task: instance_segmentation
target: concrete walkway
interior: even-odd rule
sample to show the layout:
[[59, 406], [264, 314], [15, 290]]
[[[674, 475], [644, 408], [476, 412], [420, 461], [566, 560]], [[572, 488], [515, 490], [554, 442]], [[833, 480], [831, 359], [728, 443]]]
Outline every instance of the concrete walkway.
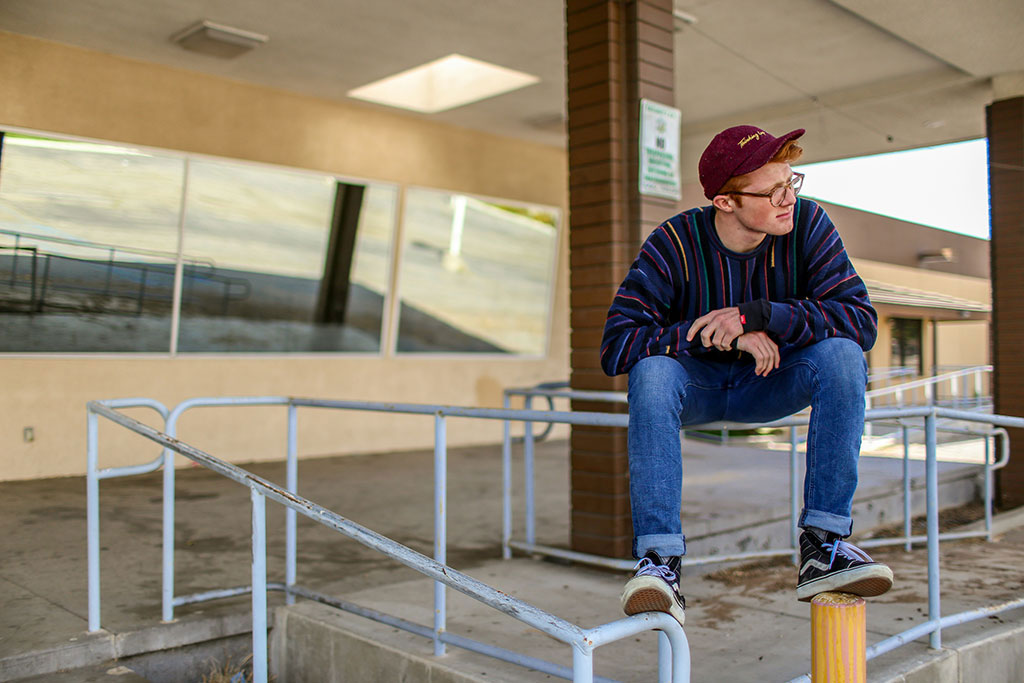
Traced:
[[[105, 672], [127, 664], [152, 681], [168, 680], [167, 665], [139, 658], [140, 653], [190, 644], [198, 639], [244, 647], [249, 616], [247, 596], [178, 608], [174, 625], [160, 625], [160, 483], [158, 474], [101, 482], [103, 632], [87, 635], [85, 488], [83, 478], [0, 483], [0, 682], [80, 666], [95, 667], [89, 678], [40, 678], [36, 680], [92, 681], [99, 666], [110, 681], [127, 680]], [[689, 568], [682, 581], [688, 600], [686, 631], [691, 645], [694, 681], [786, 681], [809, 670], [809, 606], [795, 600], [795, 569], [784, 559], [745, 569]], [[625, 574], [522, 557], [500, 561], [500, 448], [454, 448], [449, 455], [449, 565], [586, 628], [619, 619], [618, 597]], [[768, 519], [788, 519], [788, 455], [779, 452], [688, 442], [684, 449], [684, 523], [696, 553], [763, 547], [761, 526]], [[429, 451], [301, 461], [299, 492], [322, 505], [428, 555], [432, 552], [432, 460]], [[247, 489], [207, 471], [189, 467], [178, 474], [175, 594], [249, 584], [250, 509]], [[305, 586], [429, 625], [432, 611], [430, 585], [417, 574], [300, 516], [299, 525], [299, 583]], [[943, 614], [1024, 597], [1024, 533], [1010, 520], [994, 544], [978, 540], [948, 542], [942, 547]], [[899, 547], [871, 552], [893, 566], [897, 583], [891, 593], [868, 602], [869, 645], [927, 619], [926, 561], [923, 547], [907, 554]], [[454, 632], [566, 665], [572, 661], [567, 647], [456, 594], [449, 598], [449, 629]], [[564, 441], [539, 444], [537, 451], [538, 543], [565, 547], [568, 539], [568, 447]], [[898, 521], [899, 460], [863, 458], [856, 530]], [[596, 673], [625, 681], [655, 681], [654, 634], [596, 650]], [[548, 680], [548, 676], [450, 648], [443, 665], [494, 680]], [[924, 661], [945, 658], [949, 653], [929, 651], [925, 638], [868, 663], [871, 680], [889, 680]], [[1024, 627], [1024, 609], [946, 630], [943, 645], [951, 646]], [[430, 657], [430, 642], [344, 614], [327, 616], [419, 656]], [[268, 505], [268, 562], [272, 580], [281, 580], [284, 572], [284, 510]], [[943, 465], [942, 480], [953, 498], [978, 486], [968, 464]], [[250, 470], [273, 481], [284, 482], [283, 463], [250, 466]], [[521, 537], [521, 464], [516, 457], [516, 538]], [[922, 463], [911, 465], [916, 482], [924, 476]], [[325, 608], [311, 604], [301, 609], [320, 616]], [[193, 672], [201, 668], [200, 654], [193, 653]], [[279, 594], [271, 594], [271, 607], [284, 603]], [[202, 651], [217, 656], [217, 644]]]

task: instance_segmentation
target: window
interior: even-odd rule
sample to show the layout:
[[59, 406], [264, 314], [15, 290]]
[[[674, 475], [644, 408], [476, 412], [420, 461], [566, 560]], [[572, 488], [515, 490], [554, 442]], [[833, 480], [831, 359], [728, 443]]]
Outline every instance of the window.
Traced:
[[557, 214], [553, 209], [541, 207], [515, 207], [432, 190], [414, 189], [406, 192], [405, 225], [400, 276], [400, 312], [397, 350], [401, 352], [461, 352], [542, 355], [546, 350], [555, 259]]
[[0, 137], [0, 323], [4, 331], [0, 338], [0, 351], [111, 352], [139, 351], [166, 352], [168, 348], [184, 160], [123, 147], [8, 134]]
[[[394, 221], [394, 188], [344, 184], [331, 176], [224, 162], [190, 162], [183, 251], [202, 265], [186, 268], [183, 284], [181, 322], [178, 349], [183, 352], [258, 352], [379, 351], [392, 228]], [[329, 258], [327, 248], [341, 241], [342, 258]]]
[[907, 367], [916, 372], [919, 376], [923, 376], [922, 338], [922, 319], [889, 318], [889, 323], [891, 338], [891, 345], [890, 366]]
[[[545, 355], [549, 333], [559, 218], [557, 210], [424, 189], [405, 191], [404, 238], [399, 253], [393, 245], [400, 188], [389, 184], [342, 180], [332, 175], [246, 162], [200, 158], [121, 145], [0, 132], [0, 326], [0, 352], [301, 353], [333, 352], [488, 353], [527, 356]], [[395, 263], [400, 292], [391, 291]], [[388, 314], [394, 297], [399, 302], [394, 320]], [[383, 339], [395, 339], [395, 349], [384, 348]]]

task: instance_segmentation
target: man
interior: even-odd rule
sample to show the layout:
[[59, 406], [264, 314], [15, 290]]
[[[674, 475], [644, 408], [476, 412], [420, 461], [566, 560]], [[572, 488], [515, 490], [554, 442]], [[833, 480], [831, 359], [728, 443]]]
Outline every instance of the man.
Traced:
[[687, 551], [680, 518], [682, 476], [680, 430], [683, 426], [717, 421], [766, 422], [812, 407], [808, 432], [797, 597], [805, 602], [821, 591], [840, 591], [866, 596], [881, 595], [892, 586], [892, 571], [844, 540], [852, 531], [851, 509], [865, 408], [866, 366], [863, 352], [873, 347], [878, 317], [830, 219], [816, 203], [798, 197], [803, 177], [789, 167], [803, 152], [795, 141], [805, 132], [802, 128], [777, 138], [754, 126], [734, 126], [715, 136], [699, 161], [699, 178], [710, 205], [672, 216], [650, 234], [617, 293], [607, 317], [601, 351], [602, 368], [609, 375], [629, 373], [629, 422], [628, 439], [634, 556], [640, 560], [621, 597], [625, 614], [664, 610], [683, 623], [685, 602], [679, 588], [680, 557]]

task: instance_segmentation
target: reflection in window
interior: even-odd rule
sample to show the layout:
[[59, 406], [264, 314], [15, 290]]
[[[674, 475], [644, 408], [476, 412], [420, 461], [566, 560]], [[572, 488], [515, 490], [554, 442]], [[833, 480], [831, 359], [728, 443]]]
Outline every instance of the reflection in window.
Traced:
[[526, 209], [495, 204], [467, 197], [428, 190], [409, 190], [406, 196], [404, 243], [400, 275], [401, 303], [397, 350], [407, 352], [474, 352], [542, 355], [546, 349], [556, 243], [557, 212], [549, 208]]
[[889, 318], [889, 323], [891, 339], [890, 365], [900, 367], [906, 367], [917, 373], [919, 376], [923, 376], [922, 338], [922, 319]]
[[231, 163], [191, 162], [185, 226], [184, 251], [208, 261], [214, 267], [184, 280], [179, 351], [311, 352], [320, 351], [379, 351], [395, 191], [387, 187], [355, 185], [337, 182], [335, 177]]
[[[0, 133], [0, 352], [356, 352], [380, 353], [384, 328], [395, 326], [398, 352], [545, 354], [553, 286], [558, 214], [545, 207], [523, 208], [430, 190], [408, 190], [405, 212], [405, 239], [400, 259], [399, 320], [383, 319], [390, 285], [397, 188], [389, 185], [345, 182], [329, 175], [239, 162], [201, 160], [120, 145]], [[177, 317], [178, 337], [172, 340], [172, 321]]]
[[0, 327], [0, 351], [137, 351], [166, 352], [169, 348], [171, 310], [183, 168], [183, 160], [124, 147], [9, 134], [0, 135]]

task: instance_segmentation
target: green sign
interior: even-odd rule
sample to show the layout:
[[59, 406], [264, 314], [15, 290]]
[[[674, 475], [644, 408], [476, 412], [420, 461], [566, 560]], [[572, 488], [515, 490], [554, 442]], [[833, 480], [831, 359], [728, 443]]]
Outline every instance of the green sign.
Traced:
[[681, 200], [679, 161], [679, 145], [681, 114], [680, 110], [647, 100], [641, 100], [640, 125], [640, 149], [639, 190], [641, 194], [677, 200]]

